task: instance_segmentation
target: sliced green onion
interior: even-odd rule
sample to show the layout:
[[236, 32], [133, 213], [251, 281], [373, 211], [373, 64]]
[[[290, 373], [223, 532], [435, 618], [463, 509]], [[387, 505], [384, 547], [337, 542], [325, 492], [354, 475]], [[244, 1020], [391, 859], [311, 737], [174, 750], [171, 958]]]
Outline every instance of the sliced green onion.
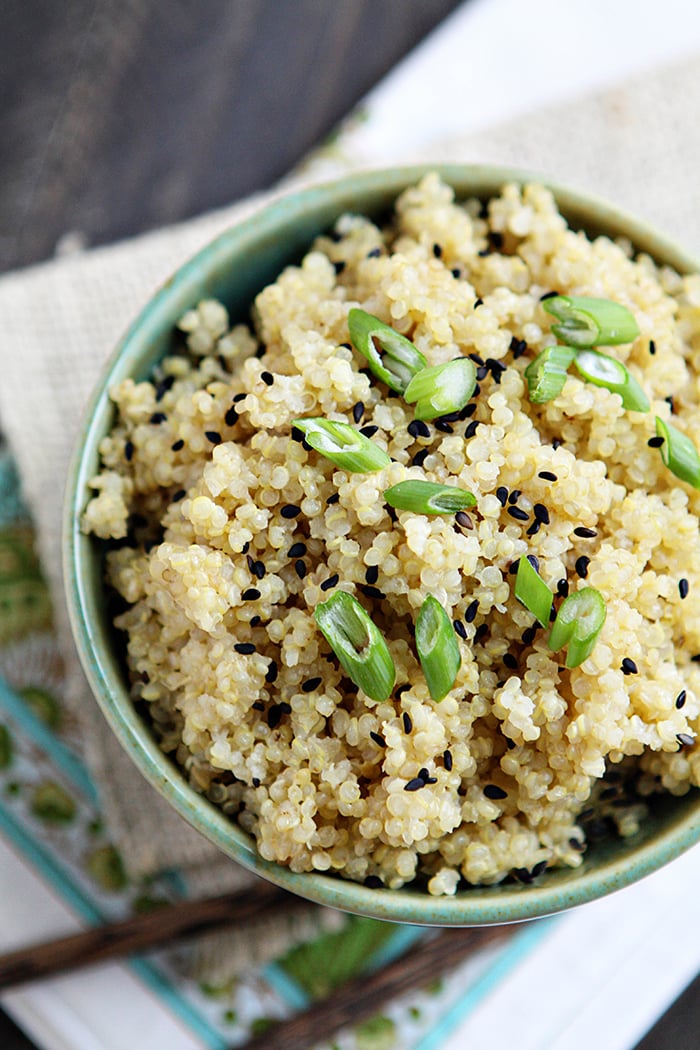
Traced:
[[428, 420], [463, 409], [476, 389], [476, 366], [469, 357], [460, 357], [437, 366], [423, 369], [413, 377], [404, 392], [404, 397], [407, 402], [416, 403], [415, 418], [423, 420]]
[[567, 370], [575, 356], [575, 351], [569, 347], [565, 346], [554, 345], [544, 349], [527, 367], [524, 374], [528, 384], [530, 400], [535, 403], [544, 403], [552, 400], [560, 394], [565, 384], [567, 376]]
[[413, 376], [427, 365], [425, 358], [411, 341], [374, 316], [358, 308], [352, 308], [347, 316], [350, 338], [354, 346], [367, 360], [370, 368], [376, 377], [384, 382], [394, 391], [403, 394]]
[[292, 425], [301, 431], [311, 447], [342, 468], [351, 472], [366, 473], [380, 470], [389, 465], [391, 461], [390, 456], [378, 445], [346, 423], [318, 418], [293, 419]]
[[658, 437], [663, 437], [664, 441], [660, 448], [661, 455], [664, 463], [675, 475], [695, 488], [700, 489], [700, 456], [696, 447], [692, 440], [672, 424], [664, 421], [657, 415], [656, 420], [656, 432]]
[[372, 699], [379, 702], [386, 700], [390, 694], [395, 682], [395, 666], [386, 642], [381, 633], [360, 603], [347, 592], [337, 590], [329, 600], [316, 606], [314, 616], [319, 627], [345, 671], [355, 684]]
[[394, 508], [424, 514], [454, 514], [467, 507], [476, 505], [476, 499], [472, 493], [457, 486], [445, 485], [419, 480], [405, 480], [384, 491], [384, 497], [387, 503]]
[[553, 596], [549, 588], [539, 575], [536, 569], [526, 556], [522, 556], [519, 560], [515, 584], [515, 595], [536, 618], [542, 626], [546, 626], [550, 621]]
[[461, 663], [460, 651], [451, 620], [441, 604], [430, 594], [424, 601], [417, 618], [415, 628], [416, 645], [420, 661], [432, 699], [436, 701], [442, 700], [453, 686]]
[[572, 594], [562, 602], [552, 628], [548, 643], [551, 650], [556, 651], [568, 644], [566, 666], [570, 668], [579, 666], [591, 653], [606, 619], [606, 608], [604, 599], [596, 588], [586, 587]]
[[561, 323], [552, 326], [552, 331], [563, 343], [578, 348], [588, 348], [594, 346], [609, 346], [632, 342], [639, 334], [639, 329], [635, 318], [627, 308], [611, 300], [577, 296], [563, 296], [559, 295], [545, 300], [542, 305], [548, 313], [558, 319]]
[[595, 350], [584, 349], [577, 352], [574, 362], [581, 375], [589, 382], [619, 394], [624, 408], [632, 411], [647, 412], [651, 406], [643, 388], [628, 371], [624, 364], [612, 357]]

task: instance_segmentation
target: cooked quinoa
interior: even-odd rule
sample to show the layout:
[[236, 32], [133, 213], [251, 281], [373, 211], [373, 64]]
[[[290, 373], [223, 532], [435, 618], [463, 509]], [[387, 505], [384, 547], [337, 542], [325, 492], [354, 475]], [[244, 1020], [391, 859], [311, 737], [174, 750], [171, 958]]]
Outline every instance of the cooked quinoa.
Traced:
[[[665, 468], [655, 438], [654, 415], [670, 421], [700, 445], [700, 277], [681, 277], [620, 243], [570, 230], [546, 188], [510, 185], [487, 204], [455, 201], [452, 190], [432, 174], [400, 196], [389, 227], [349, 214], [255, 299], [251, 327], [234, 325], [220, 302], [202, 301], [179, 321], [182, 347], [163, 360], [152, 382], [123, 381], [110, 392], [119, 416], [101, 445], [102, 467], [83, 527], [108, 541], [107, 577], [126, 604], [115, 624], [126, 633], [132, 696], [146, 705], [162, 748], [173, 755], [195, 787], [254, 835], [261, 856], [300, 871], [325, 871], [394, 888], [420, 877], [431, 894], [454, 894], [460, 882], [488, 885], [513, 875], [529, 882], [547, 867], [580, 865], [592, 812], [631, 836], [645, 817], [643, 797], [660, 790], [679, 796], [700, 783], [700, 662], [700, 494]], [[522, 372], [553, 339], [541, 298], [552, 292], [609, 298], [630, 308], [642, 332], [634, 343], [613, 348], [652, 401], [650, 413], [625, 411], [617, 394], [583, 381], [573, 368], [559, 397], [533, 405]], [[412, 407], [374, 378], [348, 340], [348, 311], [359, 306], [410, 338], [431, 365], [474, 354], [480, 383], [460, 418], [417, 423]], [[397, 669], [391, 698], [376, 703], [349, 681], [314, 620], [314, 609], [339, 588], [355, 596], [382, 631]], [[604, 596], [608, 617], [591, 655], [569, 670], [529, 611], [513, 595], [517, 559], [530, 553], [559, 605], [567, 593], [592, 585]], [[462, 660], [453, 688], [439, 704], [432, 700], [415, 652], [414, 622], [427, 595], [437, 598], [453, 622]], [[375, 473], [347, 473], [313, 450], [292, 429], [292, 419], [315, 416], [351, 423], [390, 454], [390, 465]], [[382, 493], [405, 478], [459, 485], [476, 495], [476, 507], [455, 517], [392, 511]]]

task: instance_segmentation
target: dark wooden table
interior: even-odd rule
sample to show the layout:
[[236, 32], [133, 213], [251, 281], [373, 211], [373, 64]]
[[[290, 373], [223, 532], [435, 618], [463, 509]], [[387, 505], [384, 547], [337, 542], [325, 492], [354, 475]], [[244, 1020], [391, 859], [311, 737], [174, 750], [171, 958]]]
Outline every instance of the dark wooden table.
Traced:
[[[0, 271], [50, 257], [66, 234], [77, 234], [88, 244], [104, 243], [226, 203], [267, 185], [289, 170], [393, 65], [459, 4], [457, 0], [3, 0], [0, 57]], [[696, 1050], [700, 1043], [700, 979], [642, 1041], [637, 1050]], [[4, 1050], [31, 1050], [32, 1045], [0, 1011], [0, 1047]]]

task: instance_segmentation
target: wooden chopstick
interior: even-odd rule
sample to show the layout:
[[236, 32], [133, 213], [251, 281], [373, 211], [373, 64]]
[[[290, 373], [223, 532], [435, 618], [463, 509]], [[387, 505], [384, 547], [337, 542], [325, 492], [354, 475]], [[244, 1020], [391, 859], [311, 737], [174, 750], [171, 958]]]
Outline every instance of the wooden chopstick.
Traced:
[[406, 954], [377, 971], [354, 979], [344, 984], [325, 999], [244, 1044], [239, 1050], [309, 1050], [321, 1040], [327, 1041], [345, 1026], [358, 1023], [374, 1015], [389, 1001], [405, 993], [423, 988], [480, 949], [510, 937], [519, 928], [518, 924], [509, 926], [449, 929], [410, 948]]
[[119, 922], [105, 924], [77, 934], [20, 949], [0, 957], [0, 990], [31, 980], [53, 976], [68, 970], [143, 951], [175, 940], [194, 936], [232, 923], [241, 924], [253, 919], [273, 906], [282, 906], [287, 909], [309, 904], [303, 900], [267, 884], [261, 884], [260, 888], [201, 900], [176, 902]]

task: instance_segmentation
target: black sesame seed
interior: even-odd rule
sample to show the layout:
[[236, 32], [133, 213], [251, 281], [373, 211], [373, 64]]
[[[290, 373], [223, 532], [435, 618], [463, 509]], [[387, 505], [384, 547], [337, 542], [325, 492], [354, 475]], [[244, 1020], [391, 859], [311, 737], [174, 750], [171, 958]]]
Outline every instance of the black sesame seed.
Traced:
[[533, 510], [536, 519], [544, 524], [550, 524], [550, 517], [548, 509], [543, 503], [535, 503]]
[[480, 306], [483, 305], [483, 299], [479, 297], [475, 302], [474, 305], [474, 309], [476, 309]]
[[536, 636], [537, 629], [536, 625], [532, 625], [523, 631], [521, 638], [522, 643], [526, 645], [531, 645], [534, 640]]
[[361, 401], [357, 401], [353, 407], [352, 412], [353, 419], [356, 424], [358, 424], [362, 418], [365, 410], [365, 404]]
[[250, 541], [246, 541], [246, 542], [243, 547], [241, 552], [244, 556], [248, 553], [250, 546]]
[[624, 675], [632, 675], [638, 673], [638, 667], [634, 660], [628, 657], [624, 657], [621, 663], [621, 669]]
[[553, 450], [557, 450], [563, 443], [561, 439], [555, 438], [552, 442], [552, 446]]
[[581, 556], [576, 560], [574, 568], [578, 576], [583, 579], [586, 579], [588, 574], [588, 569], [591, 559], [585, 556]]
[[547, 869], [547, 860], [542, 860], [533, 867], [531, 871], [531, 875], [534, 879], [538, 877]]
[[478, 420], [472, 420], [465, 429], [464, 437], [467, 439], [472, 438], [476, 433], [477, 429], [480, 424]]
[[531, 564], [535, 571], [539, 572], [539, 560], [536, 555], [532, 554], [528, 554], [526, 557], [528, 562]]
[[585, 849], [585, 843], [576, 838], [569, 838], [569, 847], [579, 852], [583, 852]]
[[687, 596], [689, 592], [689, 581], [685, 578], [681, 578], [678, 583], [678, 587], [679, 593], [681, 600], [684, 600]]
[[376, 889], [384, 888], [384, 884], [381, 878], [375, 875], [369, 875], [364, 879], [364, 884], [367, 888]]
[[365, 597], [372, 599], [381, 600], [385, 599], [386, 595], [378, 588], [367, 584], [361, 584], [357, 587]]
[[474, 599], [469, 605], [466, 610], [464, 618], [467, 623], [473, 623], [478, 611], [479, 603], [479, 599]]
[[267, 720], [269, 728], [274, 730], [280, 723], [282, 716], [282, 712], [278, 704], [274, 704], [269, 709], [267, 715]]
[[151, 415], [150, 419], [150, 423], [156, 425], [164, 422], [167, 418], [166, 414], [162, 412], [156, 412]]
[[175, 492], [172, 498], [171, 502], [175, 503], [181, 501], [185, 497], [186, 493], [185, 489], [180, 489]]
[[425, 781], [418, 777], [416, 777], [408, 781], [404, 786], [404, 790], [411, 792], [419, 790], [425, 786]]
[[176, 452], [181, 450], [184, 446], [184, 439], [179, 439], [171, 445], [171, 450]]
[[659, 448], [663, 445], [665, 441], [664, 437], [659, 435], [651, 438], [647, 441], [647, 445], [652, 448]]
[[656, 346], [655, 342], [652, 338], [649, 342], [649, 352], [652, 356], [656, 354]]
[[515, 519], [521, 521], [527, 521], [529, 517], [528, 513], [522, 509], [516, 506], [509, 506], [508, 511], [509, 515]]
[[488, 373], [488, 369], [484, 363], [476, 369], [476, 377], [479, 382], [483, 381], [486, 377]]
[[160, 401], [165, 394], [167, 392], [171, 389], [175, 381], [175, 375], [171, 375], [165, 377], [157, 383], [155, 394], [155, 400]]
[[507, 798], [507, 792], [498, 786], [493, 784], [487, 784], [484, 789], [484, 795], [491, 800], [501, 800]]
[[338, 503], [340, 499], [339, 493], [333, 493], [326, 501], [327, 505], [333, 505]]
[[549, 620], [551, 622], [553, 622], [556, 618], [557, 612], [553, 601], [550, 609]]
[[508, 668], [515, 671], [518, 667], [518, 663], [517, 659], [512, 653], [506, 652], [503, 656], [503, 664]]
[[681, 747], [692, 747], [695, 743], [695, 738], [689, 734], [684, 733], [680, 733], [675, 735], [678, 742]]
[[266, 352], [266, 347], [261, 344], [255, 352], [255, 357], [260, 359], [264, 356]]
[[297, 517], [301, 513], [301, 509], [298, 505], [286, 504], [281, 509], [280, 513], [283, 518], [290, 520]]
[[539, 531], [541, 527], [542, 523], [539, 519], [535, 519], [530, 525], [526, 531], [526, 536], [532, 536], [536, 535]]
[[675, 413], [675, 408], [674, 399], [672, 395], [665, 397], [664, 399], [669, 405], [671, 411], [671, 415]]
[[366, 437], [371, 438], [379, 430], [378, 426], [374, 425], [368, 425], [361, 428], [359, 432]]
[[233, 397], [233, 401], [234, 403], [238, 403], [245, 399], [247, 396], [247, 394], [243, 392], [240, 392]]
[[[454, 429], [451, 424], [442, 420], [438, 418], [434, 420], [434, 425], [436, 430], [440, 432], [450, 434], [454, 433]], [[471, 427], [474, 424], [470, 424]], [[465, 431], [465, 437], [467, 436]]]
[[432, 247], [433, 254], [436, 258], [440, 259], [443, 255], [443, 251], [442, 247], [438, 243], [434, 243]]
[[273, 374], [268, 371], [262, 371], [260, 375], [261, 380], [268, 386], [271, 386], [274, 382], [274, 378]]
[[292, 426], [291, 431], [291, 437], [293, 441], [300, 442], [304, 442], [304, 435], [302, 431], [296, 426]]
[[234, 650], [238, 653], [244, 655], [250, 655], [256, 652], [256, 646], [252, 643], [235, 643], [234, 646]]
[[453, 769], [453, 757], [450, 750], [445, 750], [443, 754], [443, 762], [445, 770], [449, 772]]
[[557, 595], [562, 598], [568, 597], [569, 591], [569, 584], [567, 578], [561, 578], [557, 583]]
[[486, 257], [490, 254], [490, 250], [489, 248], [485, 248], [480, 250], [477, 253], [479, 257]]
[[297, 559], [294, 564], [294, 568], [296, 573], [300, 580], [303, 580], [307, 574], [308, 570], [305, 562], [301, 559]]
[[411, 462], [415, 466], [422, 467], [427, 457], [430, 453], [430, 450], [427, 448], [422, 448], [414, 455]]
[[256, 788], [260, 787], [261, 783], [260, 779], [257, 777], [253, 777], [252, 780], [252, 785], [255, 789]]
[[490, 243], [494, 249], [499, 250], [503, 247], [504, 239], [503, 234], [499, 232], [495, 231], [490, 231], [488, 235]]
[[514, 489], [510, 493], [508, 501], [511, 505], [516, 503], [522, 494], [522, 490]]
[[545, 470], [538, 473], [538, 477], [544, 480], [555, 482], [558, 480], [558, 476], [554, 473], [550, 471]]
[[430, 438], [430, 430], [427, 424], [421, 420], [413, 420], [408, 424], [407, 431], [414, 438], [421, 437]]
[[515, 878], [523, 884], [527, 885], [533, 882], [533, 877], [528, 869], [524, 868], [514, 868], [512, 873]]
[[247, 554], [246, 557], [247, 564], [250, 572], [253, 573], [253, 567], [255, 563], [255, 559], [249, 554]]
[[258, 615], [256, 615], [251, 618], [250, 622], [250, 626], [254, 628], [255, 627], [259, 626], [262, 621], [261, 617]]
[[373, 731], [369, 732], [370, 737], [378, 746], [383, 747], [386, 743], [384, 738], [380, 734]]
[[516, 575], [518, 570], [519, 559], [515, 560], [516, 561], [511, 562], [508, 568], [508, 575]]
[[452, 412], [444, 414], [438, 418], [443, 422], [450, 423], [459, 421], [461, 413], [457, 411]]
[[458, 267], [454, 267], [451, 271], [452, 276], [456, 279], [459, 279], [461, 276], [461, 271]]
[[376, 258], [381, 256], [381, 249], [378, 247], [371, 249], [367, 254], [367, 258]]
[[466, 512], [462, 511], [458, 511], [455, 516], [455, 520], [457, 524], [463, 528], [469, 529], [473, 529], [473, 524], [472, 520]]
[[590, 528], [584, 527], [576, 527], [573, 531], [575, 536], [582, 538], [593, 538], [597, 536], [596, 530]]
[[428, 770], [426, 767], [422, 767], [418, 772], [417, 776], [425, 782], [427, 781], [430, 775]]
[[260, 599], [262, 593], [256, 588], [247, 588], [242, 594], [242, 600], [247, 601], [252, 601]]
[[411, 718], [408, 712], [403, 712], [402, 719], [403, 725], [403, 729], [406, 734], [410, 734], [413, 728], [413, 723]]
[[508, 500], [508, 489], [504, 486], [499, 486], [496, 491], [496, 496], [503, 507], [505, 507]]
[[513, 355], [514, 359], [517, 359], [525, 354], [527, 350], [527, 345], [525, 341], [514, 336], [511, 339], [509, 348]]
[[478, 353], [474, 352], [467, 355], [476, 365], [482, 366], [485, 364], [484, 359]]
[[465, 627], [463, 623], [458, 619], [453, 620], [453, 626], [455, 631], [463, 640], [467, 640], [467, 632]]
[[205, 435], [210, 442], [214, 445], [218, 445], [222, 442], [222, 438], [219, 432], [213, 431], [205, 431]]
[[307, 551], [306, 545], [302, 542], [295, 542], [290, 548], [287, 553], [288, 557], [295, 558], [303, 557]]
[[348, 342], [344, 342], [339, 344], [339, 346], [344, 348], [348, 350], [352, 350], [352, 344]]
[[395, 689], [394, 694], [394, 698], [398, 700], [405, 693], [409, 691], [411, 687], [409, 683], [404, 683]]
[[430, 785], [436, 783], [437, 783], [437, 777], [433, 776], [428, 776], [424, 778], [424, 782], [426, 785]]
[[517, 746], [514, 741], [507, 737], [505, 737], [506, 746], [508, 750], [513, 750]]
[[265, 704], [261, 700], [257, 700], [252, 704], [252, 708], [259, 711], [265, 711]]
[[334, 268], [336, 275], [340, 275], [346, 267], [346, 261], [340, 260], [333, 263]]
[[379, 571], [377, 564], [372, 566], [370, 566], [366, 569], [365, 576], [366, 582], [369, 584], [376, 584], [378, 579]]
[[384, 504], [384, 508], [391, 521], [395, 524], [398, 520], [398, 515], [395, 509], [388, 504]]
[[472, 398], [478, 398], [481, 393], [481, 386], [477, 383], [474, 389], [472, 396]]
[[322, 679], [319, 675], [306, 680], [301, 686], [303, 693], [309, 693], [313, 691], [318, 688], [322, 681]]
[[540, 297], [540, 302], [543, 302], [550, 298], [558, 296], [560, 294], [556, 291], [551, 291], [544, 294]]
[[483, 640], [488, 633], [489, 629], [487, 623], [483, 623], [478, 626], [475, 632], [473, 643], [478, 644]]
[[682, 709], [685, 704], [686, 700], [687, 694], [686, 690], [682, 690], [678, 695], [675, 700], [675, 705], [676, 709]]
[[124, 454], [127, 461], [131, 461], [133, 457], [134, 451], [134, 444], [130, 440], [126, 440], [124, 448]]
[[331, 589], [337, 585], [339, 581], [339, 574], [333, 574], [320, 584], [320, 588], [323, 592]]

